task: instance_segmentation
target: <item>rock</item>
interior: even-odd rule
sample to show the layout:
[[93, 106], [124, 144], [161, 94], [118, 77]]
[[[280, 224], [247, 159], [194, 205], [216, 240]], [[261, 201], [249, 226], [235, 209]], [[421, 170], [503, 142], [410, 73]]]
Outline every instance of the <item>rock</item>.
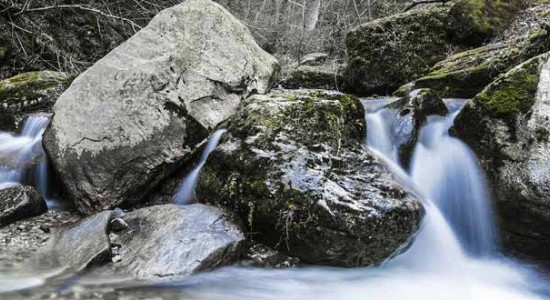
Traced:
[[33, 71], [20, 74], [0, 81], [0, 130], [9, 131], [14, 131], [18, 123], [22, 121], [27, 115], [39, 112], [51, 112], [51, 108], [59, 96], [71, 83], [73, 77], [63, 73], [51, 71]]
[[319, 89], [338, 90], [342, 88], [345, 82], [343, 76], [341, 75], [338, 67], [334, 68], [323, 66], [299, 66], [294, 69], [293, 68], [280, 84], [285, 88], [292, 89]]
[[497, 42], [474, 49], [458, 53], [436, 64], [429, 74], [417, 80], [412, 88], [430, 88], [435, 90], [443, 97], [472, 98], [480, 92], [497, 77], [519, 64], [527, 60], [550, 50], [550, 29], [544, 26], [545, 22], [550, 22], [550, 15], [545, 14], [550, 5], [543, 5], [528, 11], [520, 16], [510, 29], [502, 34], [503, 38]]
[[300, 65], [303, 66], [303, 65], [310, 66], [317, 66], [322, 65], [328, 60], [329, 56], [328, 54], [324, 53], [309, 53], [311, 54], [304, 55], [300, 61]]
[[449, 13], [447, 24], [447, 29], [451, 39], [454, 43], [469, 46], [479, 46], [495, 37], [500, 32], [507, 28], [527, 5], [526, 1], [522, 0], [462, 0], [453, 5]]
[[258, 241], [308, 263], [350, 267], [380, 263], [405, 247], [418, 228], [423, 215], [423, 210], [417, 198], [397, 184], [380, 159], [363, 147], [361, 142], [364, 138], [364, 112], [360, 101], [355, 97], [334, 93], [298, 91], [274, 91], [267, 95], [255, 95], [244, 101], [216, 150], [212, 152], [202, 171], [196, 192], [199, 201], [221, 206], [238, 215]]
[[111, 245], [108, 234], [110, 222], [112, 218], [112, 211], [105, 211], [72, 224], [65, 227], [56, 228], [52, 234], [47, 245], [38, 253], [34, 259], [34, 265], [43, 270], [60, 270], [70, 272], [76, 272], [94, 265], [100, 265], [111, 261]]
[[247, 267], [275, 268], [278, 269], [297, 267], [300, 263], [299, 259], [294, 257], [290, 257], [278, 251], [271, 249], [271, 248], [261, 244], [253, 244], [249, 249], [246, 257], [241, 263], [242, 266]]
[[550, 89], [550, 53], [536, 57], [512, 69], [498, 78], [471, 101], [456, 118], [454, 131], [474, 149], [487, 173], [492, 189], [503, 233], [503, 243], [508, 250], [538, 259], [550, 259], [548, 251], [550, 236], [550, 204], [548, 196], [550, 192], [550, 110], [548, 97]]
[[421, 130], [426, 121], [428, 116], [433, 115], [439, 115], [444, 116], [449, 113], [445, 104], [439, 96], [433, 90], [427, 89], [413, 90], [405, 97], [395, 102], [391, 103], [387, 108], [397, 109], [397, 116], [394, 125], [394, 131], [397, 137], [396, 143], [398, 146], [398, 155], [402, 166], [408, 168], [416, 144]]
[[447, 56], [448, 51], [446, 25], [446, 20], [449, 8], [430, 8], [422, 10], [416, 10], [368, 22], [350, 31], [346, 39], [349, 59], [347, 75], [350, 82], [350, 88], [355, 92], [361, 94], [377, 93], [386, 94], [392, 91], [401, 85], [425, 75], [433, 65]]
[[0, 188], [0, 226], [4, 226], [11, 223], [24, 219], [36, 216], [42, 214], [48, 210], [45, 202], [38, 192], [33, 187], [18, 185], [8, 187], [4, 188]]
[[124, 230], [128, 228], [128, 226], [127, 222], [120, 218], [114, 218], [111, 222], [111, 227], [112, 231], [117, 232], [123, 231]]
[[146, 27], [79, 76], [55, 104], [53, 122], [44, 135], [44, 144], [55, 169], [60, 176], [68, 195], [73, 199], [79, 211], [88, 214], [124, 204], [140, 202], [168, 175], [181, 166], [211, 129], [231, 115], [244, 97], [254, 92], [263, 93], [268, 90], [278, 70], [278, 62], [258, 47], [248, 29], [219, 5], [207, 0], [190, 0], [163, 11]]
[[160, 205], [145, 208], [128, 213], [126, 218], [129, 228], [114, 238], [112, 243], [120, 245], [119, 254], [121, 259], [113, 264], [115, 274], [126, 274], [139, 278], [160, 279], [168, 277], [178, 277], [190, 275], [202, 271], [206, 271], [235, 262], [240, 257], [245, 239], [238, 226], [232, 223], [222, 211], [216, 208], [200, 204], [188, 205], [190, 206]]
[[72, 223], [78, 220], [79, 216], [74, 213], [63, 211], [58, 211], [50, 210], [39, 216], [19, 221], [0, 228], [0, 271], [4, 274], [15, 269], [19, 268], [24, 264], [28, 264], [40, 249], [44, 248], [53, 233], [52, 229]]

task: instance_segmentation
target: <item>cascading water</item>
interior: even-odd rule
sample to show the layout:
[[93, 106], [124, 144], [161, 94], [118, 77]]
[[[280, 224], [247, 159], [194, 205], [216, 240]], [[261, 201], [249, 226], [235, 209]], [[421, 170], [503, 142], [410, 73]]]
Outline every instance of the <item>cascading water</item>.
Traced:
[[44, 114], [30, 115], [25, 122], [20, 135], [15, 135], [5, 132], [0, 132], [0, 188], [10, 186], [16, 184], [30, 184], [35, 185], [42, 195], [51, 209], [56, 204], [49, 198], [48, 179], [48, 164], [42, 146], [42, 136], [50, 120], [50, 116]]
[[174, 203], [183, 205], [191, 203], [193, 198], [195, 189], [197, 185], [200, 172], [210, 154], [217, 146], [222, 136], [226, 131], [225, 129], [218, 129], [213, 133], [203, 151], [201, 155], [200, 159], [198, 163], [192, 170], [184, 179], [180, 185], [176, 194], [174, 198]]

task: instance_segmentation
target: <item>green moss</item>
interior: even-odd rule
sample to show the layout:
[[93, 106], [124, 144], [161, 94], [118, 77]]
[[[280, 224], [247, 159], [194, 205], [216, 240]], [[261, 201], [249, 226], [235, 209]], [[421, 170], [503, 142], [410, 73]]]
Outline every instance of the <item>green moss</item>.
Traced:
[[537, 57], [526, 62], [514, 68], [497, 79], [482, 92], [474, 98], [474, 103], [481, 106], [493, 116], [503, 118], [512, 117], [519, 113], [525, 113], [531, 109], [535, 99], [537, 90], [542, 62], [541, 57]]
[[491, 39], [495, 34], [504, 29], [513, 21], [521, 10], [527, 7], [526, 1], [520, 0], [509, 1], [507, 0], [463, 0], [456, 3], [451, 9], [449, 15], [448, 30], [451, 37], [455, 42], [466, 45], [480, 45], [485, 41]]
[[32, 72], [22, 73], [13, 77], [0, 81], [0, 102], [12, 104], [22, 100], [31, 100], [35, 98], [42, 97], [50, 91], [67, 85], [72, 81], [72, 77], [67, 76], [61, 73], [50, 71], [36, 71]]

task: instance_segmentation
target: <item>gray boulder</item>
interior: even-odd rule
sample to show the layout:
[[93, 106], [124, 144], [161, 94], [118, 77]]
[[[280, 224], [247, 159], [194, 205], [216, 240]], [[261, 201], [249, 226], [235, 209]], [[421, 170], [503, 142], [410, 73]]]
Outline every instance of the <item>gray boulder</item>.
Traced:
[[550, 259], [550, 254], [547, 250], [550, 245], [550, 153], [550, 97], [550, 54], [544, 54], [517, 66], [499, 77], [479, 94], [465, 107], [456, 120], [454, 129], [457, 135], [470, 144], [478, 156], [489, 178], [501, 223], [503, 234], [503, 242], [507, 249], [537, 259]]
[[45, 202], [38, 192], [31, 186], [13, 185], [8, 187], [2, 188], [0, 186], [0, 227], [23, 219], [33, 217], [44, 213], [48, 210]]
[[79, 271], [87, 267], [103, 264], [109, 262], [111, 257], [111, 245], [108, 234], [110, 221], [112, 218], [112, 211], [105, 211], [72, 224], [55, 229], [50, 238], [48, 243], [34, 258], [34, 266], [41, 270]]
[[112, 242], [119, 246], [117, 258], [113, 264], [114, 273], [130, 275], [139, 278], [149, 278], [158, 279], [175, 276], [179, 277], [190, 275], [197, 272], [209, 270], [235, 262], [241, 255], [245, 238], [238, 226], [232, 223], [222, 211], [216, 208], [200, 204], [186, 206], [166, 205], [153, 206], [128, 213], [124, 220], [128, 223], [128, 228], [122, 232], [112, 235]]
[[362, 146], [365, 126], [363, 107], [357, 98], [342, 94], [300, 91], [275, 91], [267, 95], [255, 95], [244, 101], [216, 150], [212, 152], [202, 171], [197, 189], [197, 198], [201, 201], [224, 207], [238, 215], [257, 240], [308, 263], [350, 267], [378, 264], [390, 257], [408, 244], [422, 220], [423, 210], [417, 198], [398, 184], [380, 159]]
[[278, 67], [277, 61], [258, 47], [248, 29], [217, 3], [207, 0], [189, 0], [172, 8], [162, 11], [148, 25], [77, 78], [70, 87], [56, 102], [51, 126], [44, 135], [44, 145], [69, 195], [81, 212], [88, 214], [133, 201], [141, 201], [162, 180], [182, 164], [215, 126], [233, 114], [242, 99], [252, 93], [264, 93], [269, 89]]

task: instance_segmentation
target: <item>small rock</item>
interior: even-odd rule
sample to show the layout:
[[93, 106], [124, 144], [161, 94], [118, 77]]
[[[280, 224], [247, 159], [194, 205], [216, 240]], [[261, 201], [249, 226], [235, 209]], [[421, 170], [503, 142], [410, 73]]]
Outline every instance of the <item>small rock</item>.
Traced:
[[[9, 224], [19, 220], [39, 215], [47, 211], [47, 207], [44, 200], [34, 188], [29, 186], [16, 185], [9, 187], [0, 190], [0, 226]], [[24, 230], [24, 228], [19, 228], [20, 224], [17, 230]]]
[[111, 221], [111, 229], [115, 232], [119, 232], [127, 229], [128, 228], [128, 224], [122, 219], [120, 218], [116, 218]]

